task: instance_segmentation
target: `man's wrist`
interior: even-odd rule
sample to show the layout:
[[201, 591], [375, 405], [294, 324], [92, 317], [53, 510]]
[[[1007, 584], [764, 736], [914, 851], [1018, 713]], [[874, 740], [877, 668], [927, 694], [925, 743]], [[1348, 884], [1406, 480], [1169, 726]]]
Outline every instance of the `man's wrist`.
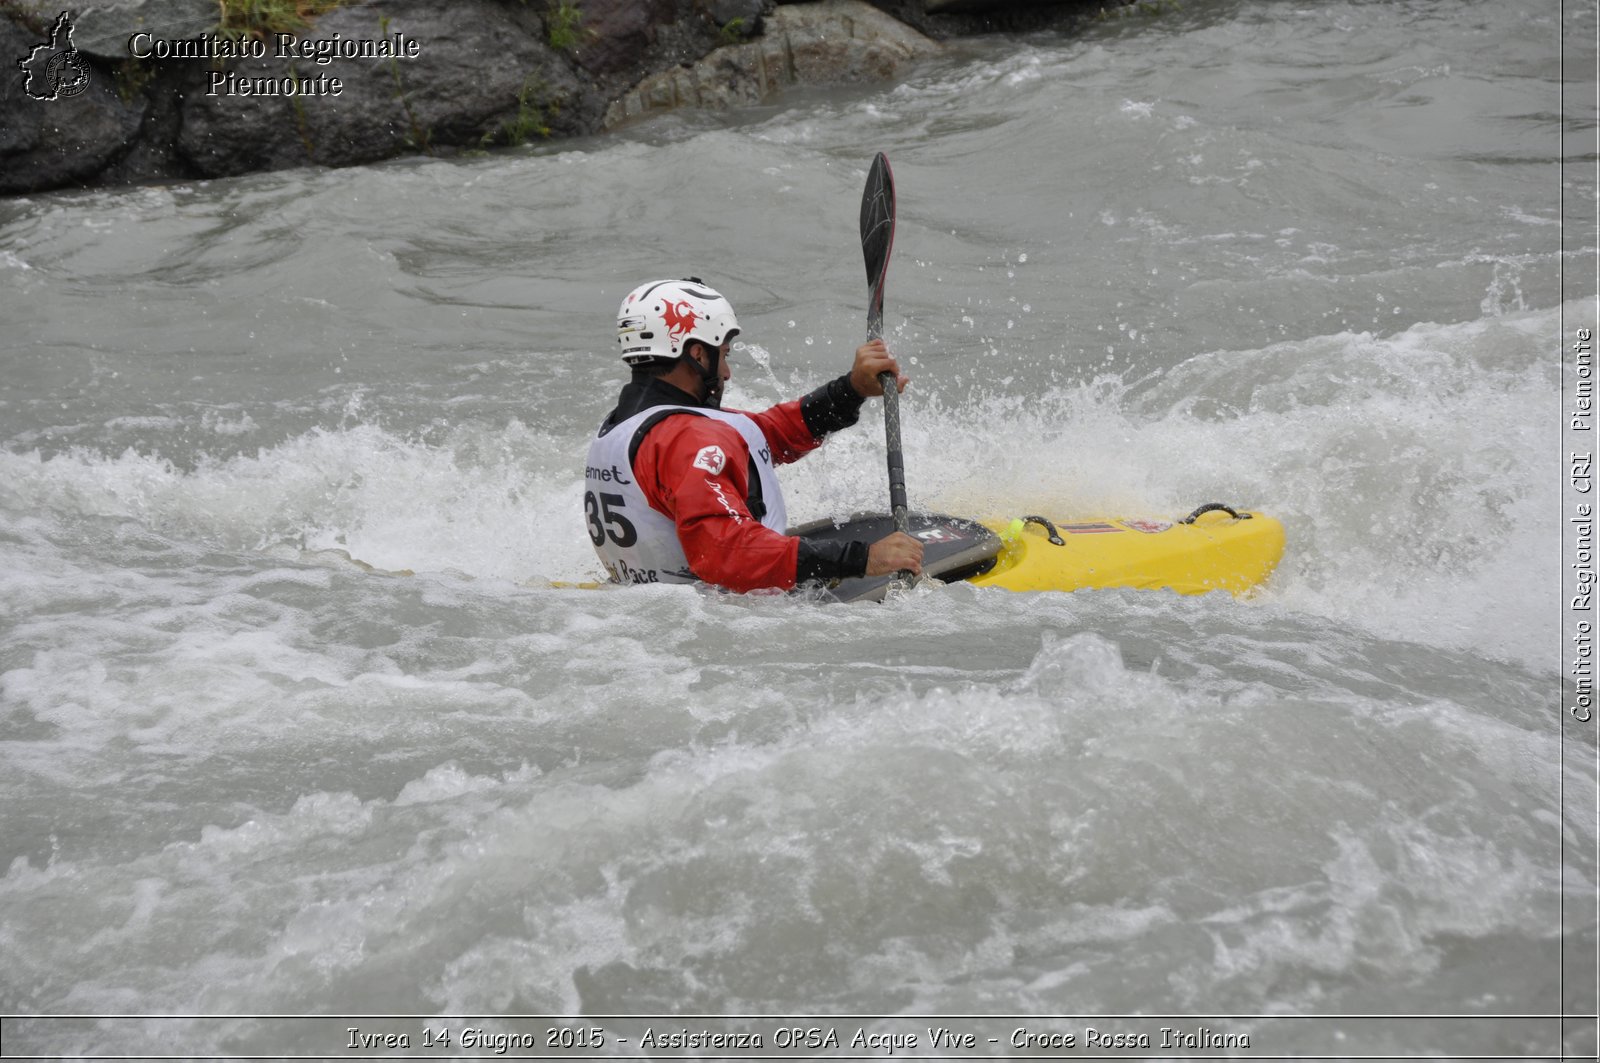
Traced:
[[802, 417], [814, 437], [819, 439], [830, 433], [853, 425], [858, 421], [861, 409], [866, 400], [854, 387], [848, 373], [832, 380], [800, 399]]
[[798, 542], [796, 584], [857, 577], [864, 575], [868, 564], [869, 544], [860, 541], [814, 540], [801, 536]]

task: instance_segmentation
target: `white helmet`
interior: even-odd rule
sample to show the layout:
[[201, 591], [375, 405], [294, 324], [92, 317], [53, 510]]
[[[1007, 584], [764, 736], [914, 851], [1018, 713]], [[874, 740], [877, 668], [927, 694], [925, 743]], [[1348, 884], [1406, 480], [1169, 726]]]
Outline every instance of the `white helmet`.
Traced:
[[658, 280], [641, 285], [625, 296], [618, 313], [618, 338], [623, 360], [630, 365], [642, 365], [657, 359], [673, 359], [680, 356], [689, 340], [699, 340], [715, 350], [740, 330], [730, 302], [695, 277], [679, 280]]

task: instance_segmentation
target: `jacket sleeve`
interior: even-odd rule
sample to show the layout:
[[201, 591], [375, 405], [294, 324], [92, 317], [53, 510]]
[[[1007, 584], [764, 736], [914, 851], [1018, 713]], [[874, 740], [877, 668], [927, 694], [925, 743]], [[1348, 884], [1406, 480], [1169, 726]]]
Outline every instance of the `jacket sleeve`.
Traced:
[[788, 464], [819, 446], [828, 434], [856, 423], [865, 400], [855, 392], [847, 374], [831, 381], [799, 399], [777, 405], [759, 413], [742, 411], [758, 424], [772, 449], [774, 464]]

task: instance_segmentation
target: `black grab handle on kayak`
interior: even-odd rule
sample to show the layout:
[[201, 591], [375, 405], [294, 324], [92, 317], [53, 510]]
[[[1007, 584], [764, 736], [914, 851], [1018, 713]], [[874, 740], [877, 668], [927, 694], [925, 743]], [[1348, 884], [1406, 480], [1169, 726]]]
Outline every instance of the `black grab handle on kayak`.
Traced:
[[1047, 530], [1049, 542], [1054, 545], [1062, 546], [1065, 542], [1058, 532], [1052, 521], [1045, 517], [1036, 515], [1030, 515], [1021, 518], [1025, 525], [1029, 523], [1039, 524]]
[[1223, 503], [1213, 502], [1201, 505], [1188, 516], [1177, 522], [1183, 524], [1193, 524], [1197, 518], [1207, 513], [1219, 511], [1224, 512], [1234, 519], [1251, 519], [1252, 514], [1248, 512], [1242, 513]]

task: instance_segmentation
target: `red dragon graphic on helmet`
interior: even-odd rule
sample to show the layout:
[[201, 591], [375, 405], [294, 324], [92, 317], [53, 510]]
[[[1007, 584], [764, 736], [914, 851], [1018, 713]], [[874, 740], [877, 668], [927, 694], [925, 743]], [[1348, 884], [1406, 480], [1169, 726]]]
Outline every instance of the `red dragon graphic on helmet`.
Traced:
[[698, 315], [689, 302], [667, 300], [664, 304], [663, 315], [669, 334], [675, 339], [682, 337], [693, 329], [698, 320]]

